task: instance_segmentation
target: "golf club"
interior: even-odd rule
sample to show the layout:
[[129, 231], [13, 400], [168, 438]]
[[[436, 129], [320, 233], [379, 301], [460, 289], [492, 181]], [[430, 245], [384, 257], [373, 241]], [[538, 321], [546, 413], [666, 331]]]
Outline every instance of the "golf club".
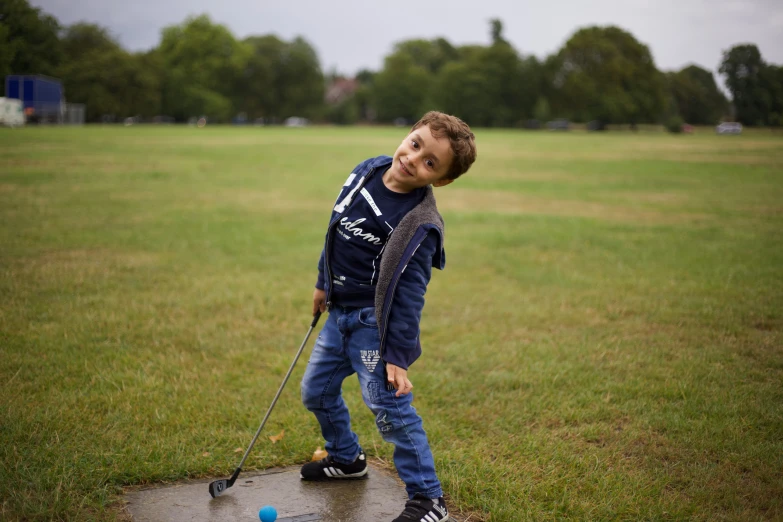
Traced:
[[227, 489], [232, 487], [240, 473], [245, 462], [249, 454], [260, 434], [283, 389], [287, 382], [308, 340], [321, 315], [320, 309], [315, 315], [308, 331], [287, 373], [257, 431], [238, 466], [229, 479], [221, 479], [214, 481], [209, 484], [209, 493], [214, 498], [220, 495]]

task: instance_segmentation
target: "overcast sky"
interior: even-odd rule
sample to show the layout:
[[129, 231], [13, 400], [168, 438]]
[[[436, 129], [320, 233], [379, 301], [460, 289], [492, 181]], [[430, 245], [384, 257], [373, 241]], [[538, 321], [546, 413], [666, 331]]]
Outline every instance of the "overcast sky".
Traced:
[[207, 13], [214, 22], [226, 25], [237, 38], [274, 33], [287, 41], [300, 34], [315, 47], [325, 72], [335, 69], [340, 73], [353, 74], [363, 68], [378, 70], [396, 42], [408, 39], [444, 37], [454, 45], [489, 43], [489, 19], [498, 17], [503, 21], [505, 38], [522, 54], [543, 58], [559, 49], [578, 28], [590, 25], [616, 25], [630, 32], [650, 49], [659, 70], [676, 70], [692, 63], [716, 72], [724, 50], [738, 43], [753, 43], [758, 46], [765, 61], [783, 65], [783, 0], [541, 0], [533, 1], [491, 0], [411, 1], [377, 2], [370, 0], [219, 0], [31, 0], [31, 4], [54, 16], [65, 26], [81, 20], [107, 27], [126, 49], [133, 51], [147, 50], [159, 44], [161, 28], [182, 23], [187, 16]]

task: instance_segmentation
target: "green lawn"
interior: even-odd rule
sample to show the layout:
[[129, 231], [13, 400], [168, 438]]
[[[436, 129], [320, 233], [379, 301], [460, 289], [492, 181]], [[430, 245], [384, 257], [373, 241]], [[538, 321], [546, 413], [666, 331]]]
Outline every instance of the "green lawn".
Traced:
[[[465, 177], [435, 193], [446, 222], [447, 270], [432, 277], [422, 324], [423, 356], [410, 370], [418, 412], [423, 415], [450, 504], [476, 520], [783, 520], [783, 136], [760, 132], [728, 137], [705, 131], [692, 136], [528, 132], [476, 130], [480, 159]], [[354, 165], [366, 157], [393, 152], [405, 129], [89, 127], [0, 129], [0, 520], [111, 520], [121, 517], [122, 486], [229, 475], [239, 462], [308, 327], [311, 296], [326, 222], [338, 190]], [[321, 442], [316, 420], [300, 405], [298, 388], [304, 357], [244, 469], [304, 463]], [[353, 380], [344, 386], [357, 430], [369, 455], [391, 462], [392, 447], [383, 442]], [[273, 445], [267, 437], [285, 429], [285, 439]]]

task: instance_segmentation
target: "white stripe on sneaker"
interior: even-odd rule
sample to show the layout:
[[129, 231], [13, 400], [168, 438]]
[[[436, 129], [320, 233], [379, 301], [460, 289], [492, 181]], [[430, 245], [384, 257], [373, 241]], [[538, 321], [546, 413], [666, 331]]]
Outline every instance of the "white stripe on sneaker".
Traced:
[[[434, 508], [438, 508], [437, 511], [431, 511], [421, 519], [421, 522], [440, 522], [448, 519], [446, 510], [441, 510], [439, 506], [435, 505]], [[441, 518], [445, 516], [447, 518]]]
[[367, 469], [366, 467], [360, 471], [353, 473], [348, 473], [341, 469], [331, 466], [329, 467], [325, 467], [321, 470], [327, 478], [340, 479], [361, 477], [367, 474]]

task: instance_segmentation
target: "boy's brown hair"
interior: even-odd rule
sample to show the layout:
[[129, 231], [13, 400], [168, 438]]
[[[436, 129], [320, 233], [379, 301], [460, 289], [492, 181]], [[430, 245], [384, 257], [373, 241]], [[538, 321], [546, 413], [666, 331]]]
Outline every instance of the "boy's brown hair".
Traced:
[[466, 123], [457, 117], [436, 111], [428, 112], [411, 128], [411, 132], [422, 126], [428, 125], [433, 136], [437, 139], [448, 137], [454, 157], [446, 175], [446, 179], [454, 180], [466, 172], [474, 162], [477, 156], [475, 137]]

